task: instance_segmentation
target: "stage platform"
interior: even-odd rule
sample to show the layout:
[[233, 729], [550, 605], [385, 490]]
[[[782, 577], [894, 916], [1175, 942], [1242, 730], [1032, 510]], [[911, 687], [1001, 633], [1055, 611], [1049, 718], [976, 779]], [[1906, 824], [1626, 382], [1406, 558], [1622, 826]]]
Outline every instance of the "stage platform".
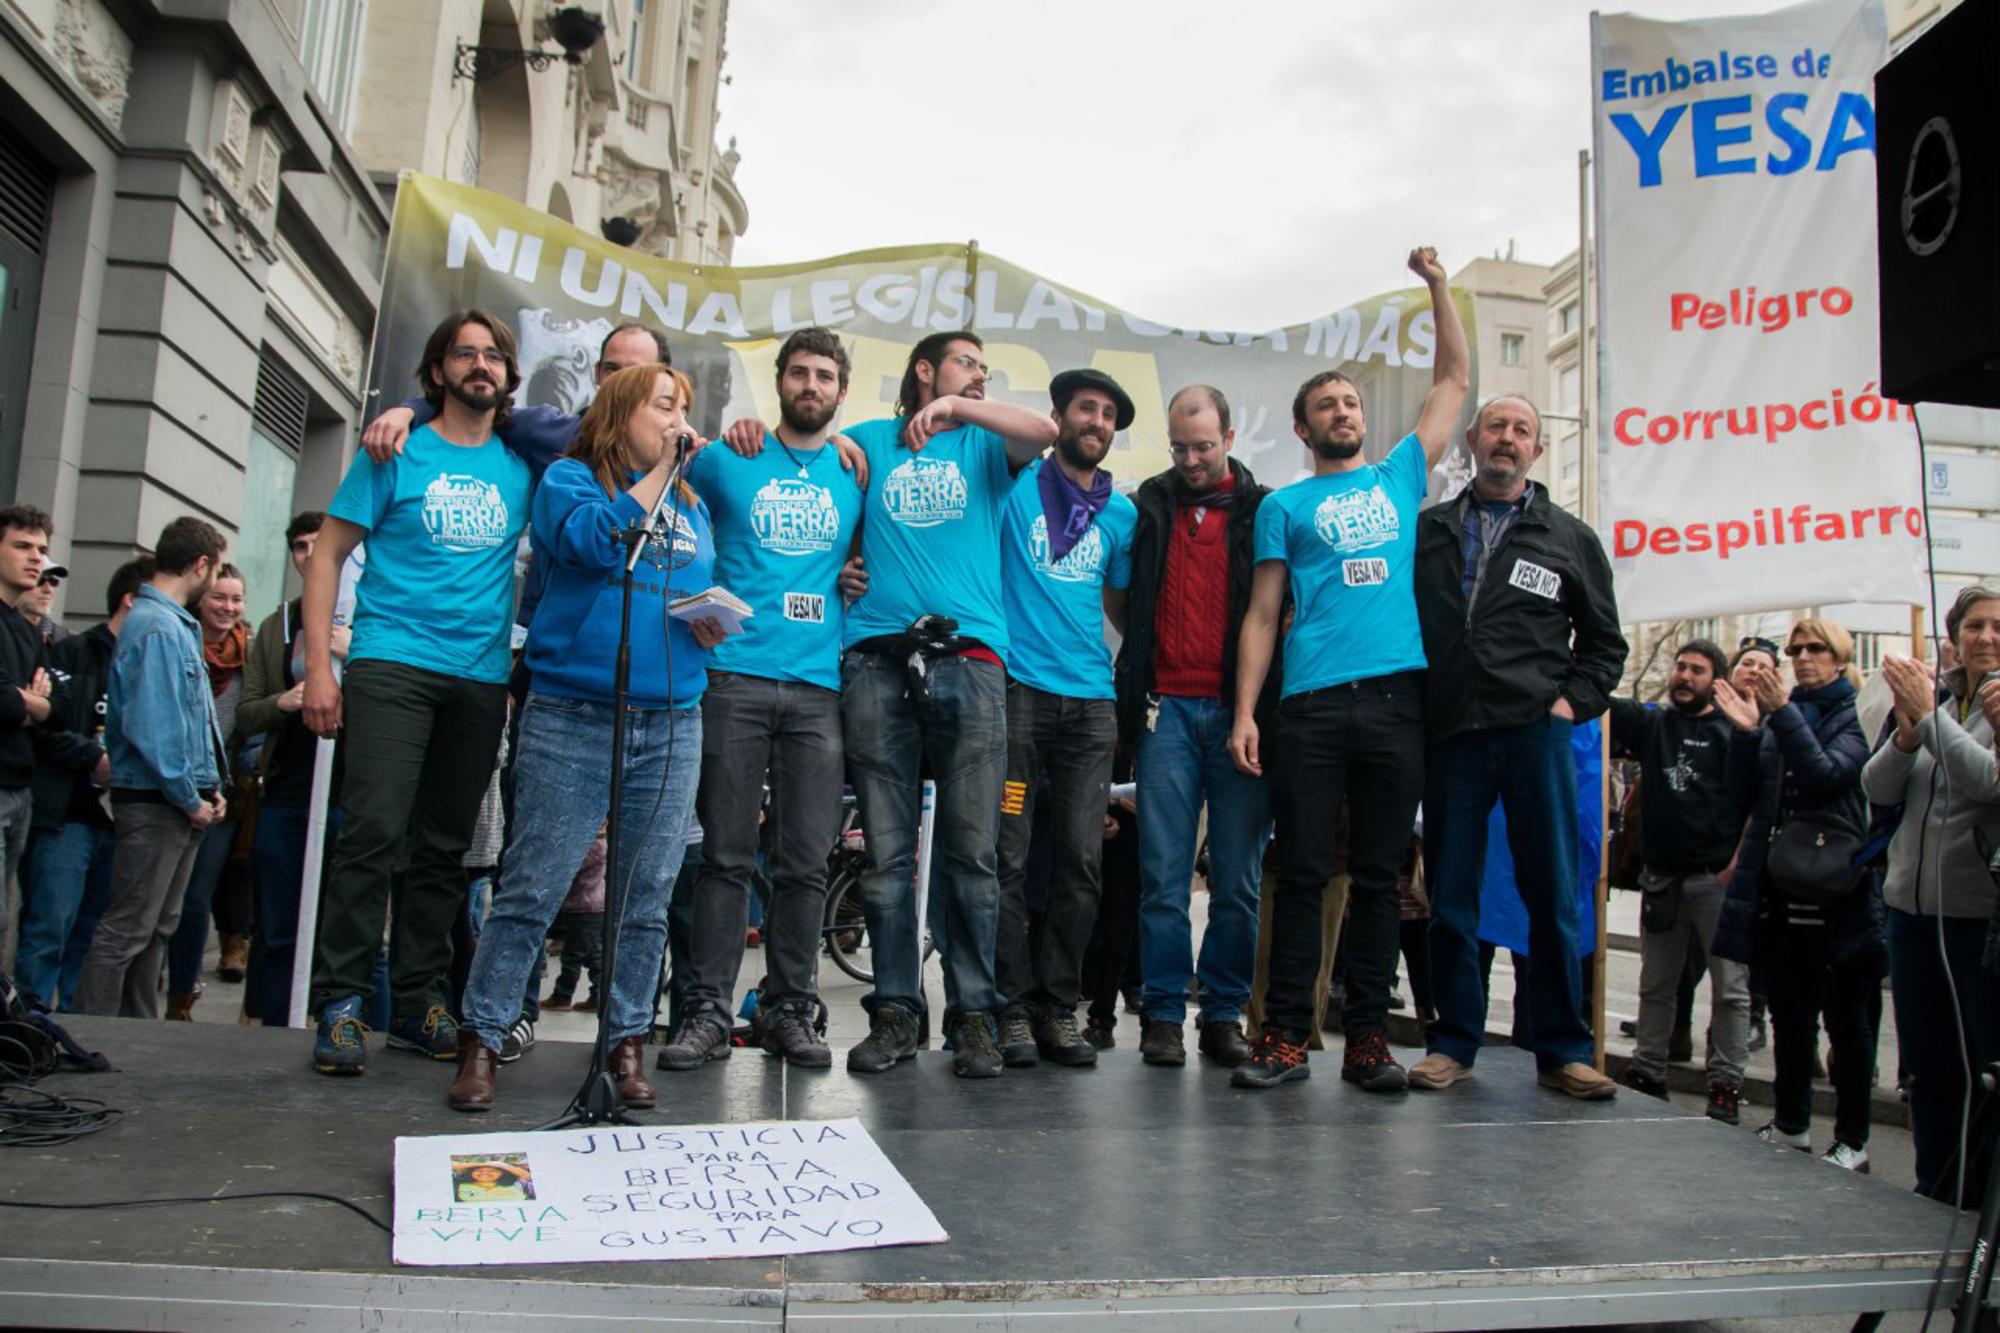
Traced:
[[[765, 1260], [428, 1270], [391, 1266], [387, 1236], [336, 1205], [294, 1199], [61, 1213], [0, 1208], [0, 1324], [109, 1329], [547, 1329], [668, 1328], [1056, 1330], [1144, 1324], [1174, 1330], [1504, 1328], [1921, 1309], [1951, 1214], [1942, 1206], [1644, 1097], [1584, 1105], [1538, 1088], [1527, 1056], [1500, 1047], [1482, 1052], [1478, 1079], [1442, 1093], [1379, 1097], [1342, 1083], [1330, 1052], [1308, 1082], [1259, 1093], [1232, 1089], [1219, 1068], [1153, 1069], [1120, 1047], [1093, 1072], [1041, 1068], [968, 1084], [935, 1051], [877, 1079], [799, 1073], [748, 1050], [693, 1074], [653, 1074], [664, 1101], [647, 1123], [858, 1116], [951, 1234], [944, 1245]], [[394, 1137], [529, 1127], [559, 1112], [582, 1075], [583, 1047], [547, 1042], [501, 1074], [499, 1108], [485, 1116], [455, 1115], [442, 1104], [451, 1066], [376, 1048], [364, 1079], [330, 1080], [310, 1071], [304, 1034], [251, 1028], [76, 1019], [71, 1030], [119, 1066], [111, 1075], [56, 1075], [42, 1087], [123, 1107], [122, 1125], [62, 1149], [13, 1149], [0, 1156], [0, 1198], [66, 1202], [291, 1188], [343, 1195], [386, 1218]]]

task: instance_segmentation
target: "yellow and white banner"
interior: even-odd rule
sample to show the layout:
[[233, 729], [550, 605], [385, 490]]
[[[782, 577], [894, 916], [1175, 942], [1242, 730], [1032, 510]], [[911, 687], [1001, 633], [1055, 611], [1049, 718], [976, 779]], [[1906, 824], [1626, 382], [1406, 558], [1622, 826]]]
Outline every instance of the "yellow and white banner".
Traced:
[[1879, 0], [1816, 0], [1760, 16], [1670, 23], [1617, 15], [1593, 17], [1594, 139], [1598, 235], [1600, 531], [1613, 558], [1621, 617], [1629, 623], [1844, 602], [1922, 602], [1925, 596], [1922, 479], [1911, 409], [1879, 394], [1873, 74], [1888, 54], [1886, 23]]
[[[1430, 384], [1436, 334], [1428, 297], [1421, 287], [1377, 295], [1304, 323], [1252, 333], [1178, 328], [1147, 321], [968, 245], [950, 244], [872, 250], [803, 263], [760, 267], [693, 266], [630, 250], [499, 195], [407, 173], [398, 193], [370, 382], [383, 407], [418, 393], [413, 370], [433, 323], [454, 308], [480, 305], [512, 323], [522, 343], [524, 402], [552, 403], [575, 412], [589, 399], [599, 341], [615, 324], [636, 319], [660, 329], [697, 386], [695, 426], [707, 435], [741, 415], [776, 421], [774, 357], [787, 332], [816, 323], [840, 332], [855, 365], [842, 424], [890, 415], [909, 348], [927, 333], [970, 327], [986, 341], [990, 396], [1046, 409], [1048, 381], [1063, 369], [1093, 365], [1116, 378], [1134, 398], [1138, 416], [1107, 464], [1127, 486], [1167, 466], [1165, 404], [1178, 388], [1193, 381], [1216, 384], [1233, 403], [1237, 454], [1273, 486], [1291, 480], [1309, 466], [1289, 420], [1297, 385], [1321, 369], [1341, 369], [1361, 385], [1369, 405], [1369, 455], [1380, 456], [1413, 424]], [[1470, 299], [1457, 292], [1461, 315], [1471, 325]]]

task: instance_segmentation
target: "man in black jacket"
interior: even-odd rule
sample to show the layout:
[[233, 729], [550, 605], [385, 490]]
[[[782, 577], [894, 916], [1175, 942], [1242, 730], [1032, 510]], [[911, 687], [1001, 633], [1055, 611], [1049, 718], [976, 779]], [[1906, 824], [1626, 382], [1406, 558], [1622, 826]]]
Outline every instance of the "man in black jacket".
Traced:
[[20, 912], [15, 876], [30, 830], [33, 804], [30, 786], [35, 766], [33, 729], [47, 724], [60, 699], [55, 697], [45, 644], [38, 631], [15, 609], [22, 598], [36, 587], [47, 561], [54, 524], [47, 513], [31, 506], [18, 504], [0, 508], [0, 973], [13, 973]]
[[1726, 892], [1718, 874], [1733, 860], [1749, 811], [1727, 787], [1726, 764], [1734, 725], [1715, 705], [1715, 683], [1726, 671], [1726, 659], [1717, 644], [1694, 638], [1676, 652], [1666, 707], [1649, 708], [1632, 699], [1612, 699], [1610, 713], [1614, 749], [1639, 760], [1642, 911], [1637, 1039], [1626, 1083], [1636, 1090], [1665, 1100], [1668, 1045], [1676, 1020], [1679, 984], [1691, 943], [1706, 953], [1711, 984], [1708, 1115], [1736, 1124], [1749, 1029], [1748, 969], [1712, 953], [1713, 938]]
[[[1134, 497], [1139, 513], [1132, 546], [1132, 576], [1115, 670], [1120, 741], [1133, 752], [1140, 795], [1142, 1058], [1151, 1065], [1183, 1065], [1187, 983], [1196, 974], [1202, 982], [1201, 1051], [1232, 1068], [1250, 1054], [1239, 1020], [1253, 981], [1262, 855], [1270, 827], [1269, 799], [1262, 778], [1237, 771], [1228, 751], [1239, 632], [1251, 595], [1255, 518], [1266, 491], [1248, 469], [1228, 456], [1234, 437], [1226, 398], [1210, 385], [1190, 385], [1173, 396], [1167, 416], [1172, 467], [1142, 484]], [[1204, 801], [1208, 809], [1210, 909], [1198, 968], [1193, 957], [1189, 904], [1199, 821]], [[1264, 686], [1264, 705], [1275, 703], [1281, 674], [1274, 670]]]
[[117, 568], [107, 588], [107, 622], [60, 641], [50, 648], [51, 672], [71, 703], [62, 729], [44, 729], [37, 739], [38, 764], [33, 778], [33, 831], [22, 866], [24, 901], [15, 977], [18, 984], [56, 1009], [74, 994], [95, 925], [111, 898], [114, 830], [102, 797], [109, 780], [109, 763], [104, 744], [105, 690], [117, 636], [139, 587], [155, 573], [153, 557], [143, 556]]
[[1465, 494], [1427, 511], [1418, 523], [1417, 592], [1428, 675], [1425, 843], [1433, 910], [1429, 938], [1439, 1018], [1428, 1033], [1428, 1055], [1409, 1070], [1410, 1086], [1438, 1090], [1469, 1076], [1485, 1032], [1486, 998], [1479, 963], [1480, 895], [1489, 815], [1497, 795], [1504, 807], [1517, 884], [1530, 921], [1530, 992], [1537, 1063], [1542, 1084], [1586, 1100], [1611, 1097], [1617, 1085], [1593, 1068], [1593, 1037], [1583, 1013], [1578, 966], [1578, 803], [1570, 730], [1603, 712], [1622, 672], [1628, 648], [1619, 629], [1609, 564], [1594, 531], [1555, 505], [1526, 475], [1541, 452], [1539, 412], [1524, 398], [1504, 396], [1485, 403], [1466, 434], [1477, 472]]

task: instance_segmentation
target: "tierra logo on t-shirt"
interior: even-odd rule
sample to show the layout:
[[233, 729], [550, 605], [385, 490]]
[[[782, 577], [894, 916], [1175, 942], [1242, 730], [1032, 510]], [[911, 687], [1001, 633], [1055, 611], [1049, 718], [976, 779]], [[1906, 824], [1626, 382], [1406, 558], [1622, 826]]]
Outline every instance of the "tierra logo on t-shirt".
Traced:
[[841, 518], [829, 489], [808, 481], [788, 478], [770, 480], [755, 493], [750, 509], [750, 524], [762, 548], [784, 556], [804, 556], [831, 550], [840, 536]]
[[1351, 489], [1329, 496], [1318, 505], [1313, 516], [1314, 526], [1320, 537], [1336, 551], [1349, 552], [1369, 549], [1396, 541], [1400, 535], [1400, 513], [1379, 483], [1367, 490]]
[[[686, 515], [676, 510], [663, 508], [656, 515], [642, 551], [642, 561], [651, 568], [663, 570], [681, 568], [698, 554], [698, 538]], [[670, 530], [672, 537], [672, 556], [668, 552], [668, 538]]]
[[1038, 514], [1033, 521], [1029, 536], [1030, 555], [1037, 570], [1046, 577], [1060, 582], [1075, 583], [1095, 581], [1101, 573], [1105, 558], [1105, 546], [1102, 533], [1094, 521], [1060, 561], [1050, 562], [1046, 514]]
[[964, 518], [970, 490], [955, 460], [919, 456], [904, 462], [889, 473], [883, 488], [883, 503], [889, 519], [909, 527], [924, 528]]
[[442, 473], [424, 488], [421, 511], [423, 524], [434, 544], [448, 550], [467, 552], [492, 548], [512, 541], [509, 510], [498, 486], [476, 476]]

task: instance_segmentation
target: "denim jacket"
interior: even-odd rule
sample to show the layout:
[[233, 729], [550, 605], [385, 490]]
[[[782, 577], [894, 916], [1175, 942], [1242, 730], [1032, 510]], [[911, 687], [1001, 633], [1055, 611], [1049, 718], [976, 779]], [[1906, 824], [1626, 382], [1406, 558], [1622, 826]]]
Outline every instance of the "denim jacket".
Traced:
[[141, 586], [118, 638], [108, 681], [106, 737], [113, 789], [157, 790], [168, 804], [191, 813], [202, 803], [202, 791], [214, 791], [219, 785], [217, 757], [221, 747], [199, 624], [188, 611], [150, 585]]

